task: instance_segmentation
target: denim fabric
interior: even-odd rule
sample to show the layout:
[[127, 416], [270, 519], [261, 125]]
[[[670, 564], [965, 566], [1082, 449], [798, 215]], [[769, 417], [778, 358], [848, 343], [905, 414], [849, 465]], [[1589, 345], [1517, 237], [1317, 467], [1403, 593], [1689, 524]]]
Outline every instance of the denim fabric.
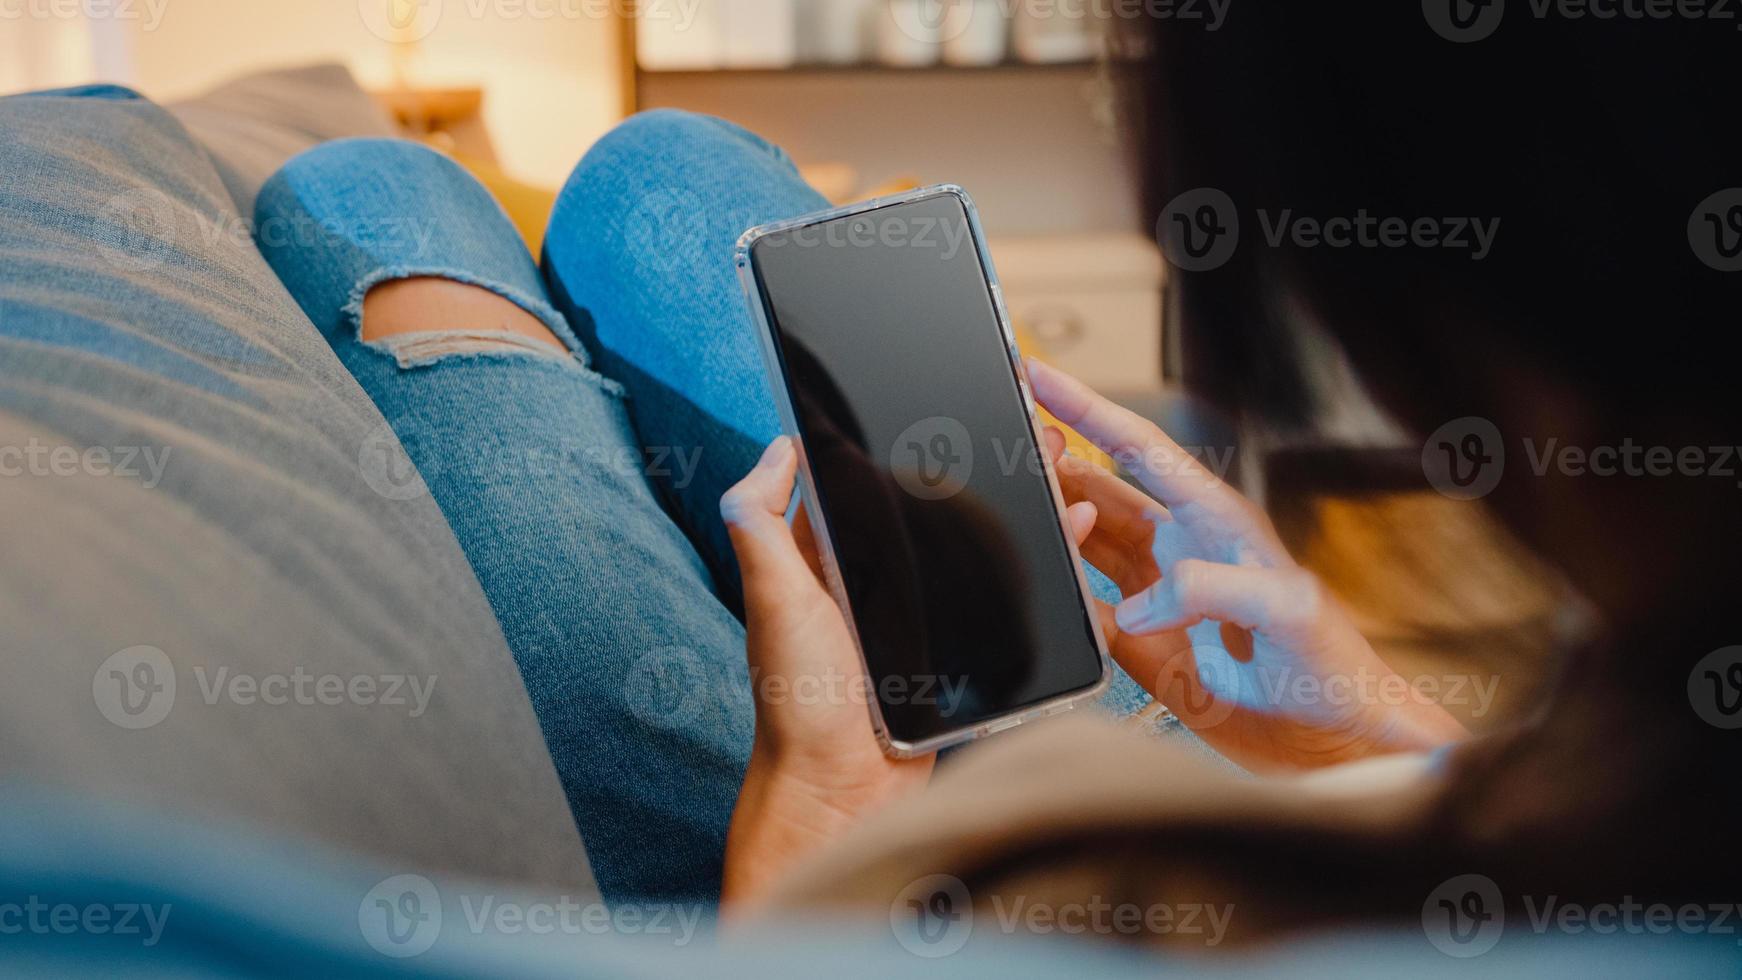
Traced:
[[603, 890], [614, 897], [717, 895], [726, 826], [748, 756], [753, 718], [740, 622], [715, 598], [708, 569], [664, 510], [646, 475], [620, 388], [593, 371], [579, 345], [571, 353], [488, 350], [403, 363], [394, 344], [363, 344], [358, 333], [361, 296], [373, 283], [414, 274], [438, 275], [484, 286], [528, 309], [573, 345], [573, 333], [546, 300], [543, 284], [526, 246], [486, 191], [446, 157], [402, 141], [354, 140], [329, 143], [292, 159], [260, 192], [255, 216], [261, 250], [339, 356], [386, 416], [471, 559], [519, 665]]
[[96, 86], [0, 99], [0, 716], [0, 774], [96, 798], [156, 803], [175, 820], [201, 815], [243, 820], [265, 833], [324, 842], [406, 866], [590, 890], [584, 852], [520, 678], [484, 595], [440, 510], [428, 499], [394, 499], [371, 488], [372, 467], [402, 456], [380, 414], [254, 250], [218, 172], [174, 117], [126, 89]]
[[680, 487], [670, 479], [657, 480], [666, 501], [711, 568], [729, 605], [740, 607], [738, 571], [718, 508], [719, 496], [753, 465], [763, 447], [782, 431], [732, 260], [737, 239], [750, 227], [826, 208], [828, 202], [804, 183], [785, 154], [753, 134], [720, 119], [660, 109], [631, 118], [597, 143], [581, 161], [558, 197], [545, 247], [545, 270], [558, 303], [593, 349], [601, 369], [631, 392], [630, 409], [641, 441], [648, 447], [704, 447], [695, 479]]
[[[295, 158], [261, 190], [256, 215], [260, 248], [306, 312], [385, 414], [466, 549], [518, 661], [606, 894], [626, 896], [712, 895], [717, 889], [726, 827], [749, 751], [753, 719], [738, 606], [738, 574], [717, 504], [780, 429], [732, 259], [735, 242], [746, 228], [826, 207], [780, 150], [725, 121], [673, 111], [635, 116], [601, 139], [579, 164], [558, 199], [546, 239], [543, 276], [489, 192], [446, 157], [402, 141], [348, 140], [326, 144]], [[481, 350], [428, 358], [406, 355], [412, 341], [361, 342], [360, 301], [373, 284], [414, 275], [440, 276], [488, 288], [539, 317], [572, 351], [568, 360], [531, 350]], [[1150, 699], [1121, 671], [1103, 704], [1127, 716]], [[1103, 598], [1117, 598], [1112, 584], [1090, 569]]]
[[[672, 110], [656, 110], [633, 117], [596, 143], [570, 177], [554, 208], [543, 264], [554, 298], [593, 352], [600, 370], [625, 386], [638, 437], [655, 454], [688, 447], [701, 455], [694, 477], [681, 485], [661, 472], [653, 474], [664, 498], [710, 566], [724, 602], [738, 608], [738, 571], [717, 503], [721, 494], [749, 470], [768, 441], [781, 432], [779, 418], [733, 262], [736, 241], [748, 228], [826, 208], [829, 203], [805, 183], [785, 153], [760, 137], [725, 120]], [[1119, 716], [1133, 715], [1152, 700], [1139, 685], [1118, 668], [1102, 704]], [[1096, 597], [1116, 604], [1120, 595], [1114, 583], [1090, 566], [1089, 580]], [[1160, 727], [1196, 742], [1170, 715]]]
[[[630, 393], [630, 411], [642, 444], [657, 452], [688, 445], [701, 451], [701, 464], [686, 485], [655, 473], [665, 499], [713, 571], [722, 598], [737, 607], [738, 571], [718, 508], [719, 496], [751, 467], [768, 441], [781, 432], [779, 418], [732, 259], [736, 241], [748, 228], [825, 208], [828, 202], [805, 184], [786, 153], [751, 132], [724, 120], [672, 110], [655, 110], [627, 120], [593, 147], [568, 180], [555, 206], [543, 264], [557, 304], [586, 339], [604, 373], [621, 382]], [[1103, 703], [1119, 715], [1130, 715], [1151, 700], [1138, 684], [1118, 670]], [[1090, 567], [1091, 589], [1103, 600], [1118, 602], [1117, 586]]]

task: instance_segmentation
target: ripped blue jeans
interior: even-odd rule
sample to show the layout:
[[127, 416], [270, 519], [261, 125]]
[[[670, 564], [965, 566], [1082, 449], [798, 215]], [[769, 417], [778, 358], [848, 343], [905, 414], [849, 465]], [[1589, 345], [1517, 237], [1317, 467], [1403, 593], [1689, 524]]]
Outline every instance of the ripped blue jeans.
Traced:
[[[747, 471], [780, 428], [732, 264], [733, 245], [745, 228], [826, 207], [781, 151], [730, 123], [663, 110], [634, 117], [600, 140], [574, 171], [554, 208], [540, 264], [486, 190], [449, 159], [409, 142], [355, 139], [325, 144], [294, 158], [261, 190], [256, 209], [256, 239], [271, 265], [391, 424], [361, 460], [365, 479], [389, 500], [431, 493], [448, 518], [497, 615], [517, 661], [604, 892], [608, 897], [717, 897], [725, 832], [751, 746], [753, 719], [736, 569], [717, 507], [721, 494]], [[536, 342], [513, 347], [467, 334], [410, 334], [366, 344], [359, 337], [362, 298], [378, 282], [415, 276], [443, 277], [486, 287], [538, 317], [569, 349], [568, 355]], [[1148, 699], [1122, 676], [1108, 702], [1125, 713]]]

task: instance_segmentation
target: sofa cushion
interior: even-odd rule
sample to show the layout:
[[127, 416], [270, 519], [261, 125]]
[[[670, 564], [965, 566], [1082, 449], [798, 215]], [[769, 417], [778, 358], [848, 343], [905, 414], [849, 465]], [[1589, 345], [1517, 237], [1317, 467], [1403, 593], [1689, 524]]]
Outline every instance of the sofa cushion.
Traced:
[[93, 87], [0, 99], [0, 334], [0, 779], [229, 819], [360, 850], [389, 865], [591, 889], [585, 854], [513, 661], [466, 559], [385, 422], [258, 255], [213, 164], [171, 114], [122, 88]]
[[398, 135], [395, 126], [376, 102], [364, 92], [344, 65], [328, 63], [254, 73], [231, 80], [194, 98], [170, 103], [167, 107], [209, 153], [240, 214], [253, 215], [255, 197], [263, 183], [291, 157], [322, 142], [347, 137], [389, 137]]

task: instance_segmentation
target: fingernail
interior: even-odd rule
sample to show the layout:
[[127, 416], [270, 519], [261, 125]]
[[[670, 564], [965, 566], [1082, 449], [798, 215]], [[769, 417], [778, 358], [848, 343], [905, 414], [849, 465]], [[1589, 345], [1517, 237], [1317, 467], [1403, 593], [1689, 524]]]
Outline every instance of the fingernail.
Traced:
[[775, 467], [783, 464], [793, 452], [792, 438], [782, 435], [774, 440], [767, 446], [756, 467], [762, 469]]
[[1138, 630], [1147, 625], [1149, 605], [1148, 593], [1143, 593], [1120, 602], [1115, 611], [1115, 621], [1121, 630], [1129, 632]]
[[1168, 621], [1178, 616], [1171, 588], [1159, 584], [1125, 600], [1115, 610], [1116, 622], [1122, 631], [1141, 632], [1155, 628], [1157, 624]]

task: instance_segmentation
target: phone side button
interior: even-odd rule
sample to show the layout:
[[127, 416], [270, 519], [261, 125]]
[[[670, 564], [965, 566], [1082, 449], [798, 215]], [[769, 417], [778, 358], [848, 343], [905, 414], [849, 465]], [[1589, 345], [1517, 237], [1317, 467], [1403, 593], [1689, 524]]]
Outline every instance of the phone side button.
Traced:
[[1020, 353], [1012, 347], [1011, 355], [1018, 365], [1017, 384], [1022, 399], [1031, 417], [1038, 414], [1038, 407], [1026, 374], [1026, 367], [1022, 365]]
[[1020, 717], [999, 720], [980, 727], [980, 732], [984, 737], [1001, 732], [1017, 726], [1023, 721]]

